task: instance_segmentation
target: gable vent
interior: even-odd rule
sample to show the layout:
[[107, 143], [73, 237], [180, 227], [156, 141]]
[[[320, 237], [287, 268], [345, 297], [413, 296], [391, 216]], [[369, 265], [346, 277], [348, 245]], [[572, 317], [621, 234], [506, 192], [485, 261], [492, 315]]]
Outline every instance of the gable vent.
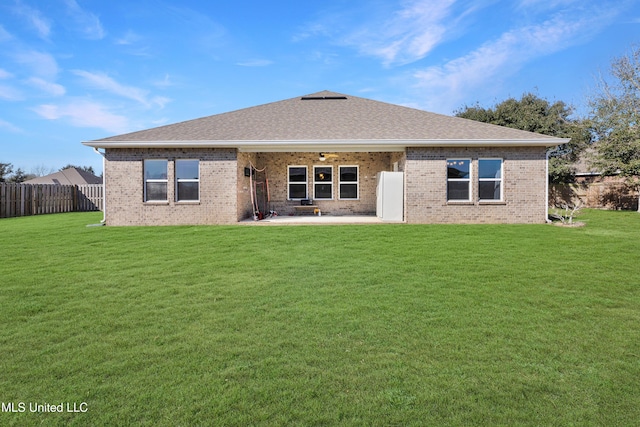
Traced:
[[302, 100], [344, 100], [348, 98], [345, 96], [305, 96], [300, 99]]

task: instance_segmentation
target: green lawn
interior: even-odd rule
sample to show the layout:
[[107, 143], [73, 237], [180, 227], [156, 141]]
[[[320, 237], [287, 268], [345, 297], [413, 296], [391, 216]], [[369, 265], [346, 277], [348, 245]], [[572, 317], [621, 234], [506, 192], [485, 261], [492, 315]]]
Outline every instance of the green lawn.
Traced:
[[[0, 400], [5, 410], [25, 404], [24, 413], [0, 412], [0, 425], [347, 425], [490, 425], [625, 426], [640, 425], [640, 219], [639, 213], [588, 211], [579, 218], [588, 224], [582, 228], [564, 228], [547, 225], [424, 225], [141, 227], [85, 227], [102, 219], [100, 213], [62, 214], [0, 220]], [[82, 407], [86, 412], [30, 412], [30, 404], [61, 404]]]

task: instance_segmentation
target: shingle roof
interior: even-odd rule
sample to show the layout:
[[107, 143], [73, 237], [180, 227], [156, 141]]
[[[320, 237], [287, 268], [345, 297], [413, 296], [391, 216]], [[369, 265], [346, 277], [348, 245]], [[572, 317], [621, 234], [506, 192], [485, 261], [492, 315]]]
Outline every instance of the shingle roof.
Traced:
[[364, 141], [410, 142], [413, 146], [421, 141], [429, 145], [447, 145], [454, 142], [458, 145], [463, 145], [464, 141], [497, 145], [556, 145], [566, 141], [544, 135], [453, 117], [428, 112], [416, 109], [327, 91], [317, 93], [150, 129], [87, 142], [83, 144], [96, 147], [171, 145], [179, 146], [196, 145], [201, 146], [209, 142], [213, 146], [241, 146], [250, 141], [255, 147], [288, 141], [317, 142]]
[[103, 183], [101, 178], [86, 171], [72, 167], [55, 173], [25, 181], [26, 184], [47, 184], [70, 185], [99, 184]]

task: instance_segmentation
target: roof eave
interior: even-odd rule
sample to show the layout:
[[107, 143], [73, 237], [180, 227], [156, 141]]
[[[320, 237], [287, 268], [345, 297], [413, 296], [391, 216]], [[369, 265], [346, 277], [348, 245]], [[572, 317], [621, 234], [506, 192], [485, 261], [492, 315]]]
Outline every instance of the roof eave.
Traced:
[[569, 142], [568, 138], [533, 138], [529, 139], [439, 139], [353, 140], [244, 140], [221, 141], [209, 140], [156, 141], [86, 141], [81, 144], [91, 147], [104, 149], [109, 148], [235, 148], [242, 152], [277, 152], [300, 151], [340, 151], [344, 152], [357, 151], [402, 151], [408, 147], [508, 147], [531, 146], [555, 146]]

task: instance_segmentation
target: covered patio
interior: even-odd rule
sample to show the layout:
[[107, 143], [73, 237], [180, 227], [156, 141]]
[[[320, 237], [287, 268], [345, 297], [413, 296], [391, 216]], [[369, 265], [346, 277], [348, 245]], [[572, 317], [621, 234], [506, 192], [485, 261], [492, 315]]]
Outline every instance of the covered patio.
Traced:
[[[239, 151], [238, 156], [238, 193], [239, 221], [253, 217], [252, 203], [258, 205], [254, 208], [266, 216], [271, 211], [275, 211], [281, 216], [291, 216], [302, 217], [301, 199], [310, 199], [314, 205], [309, 208], [316, 208], [322, 212], [322, 216], [328, 215], [332, 217], [376, 217], [377, 189], [377, 173], [384, 171], [403, 170], [405, 155], [403, 151], [328, 151], [326, 145], [318, 145], [301, 152], [299, 146], [295, 151], [275, 151], [263, 152]], [[251, 172], [255, 167], [256, 173]]]

